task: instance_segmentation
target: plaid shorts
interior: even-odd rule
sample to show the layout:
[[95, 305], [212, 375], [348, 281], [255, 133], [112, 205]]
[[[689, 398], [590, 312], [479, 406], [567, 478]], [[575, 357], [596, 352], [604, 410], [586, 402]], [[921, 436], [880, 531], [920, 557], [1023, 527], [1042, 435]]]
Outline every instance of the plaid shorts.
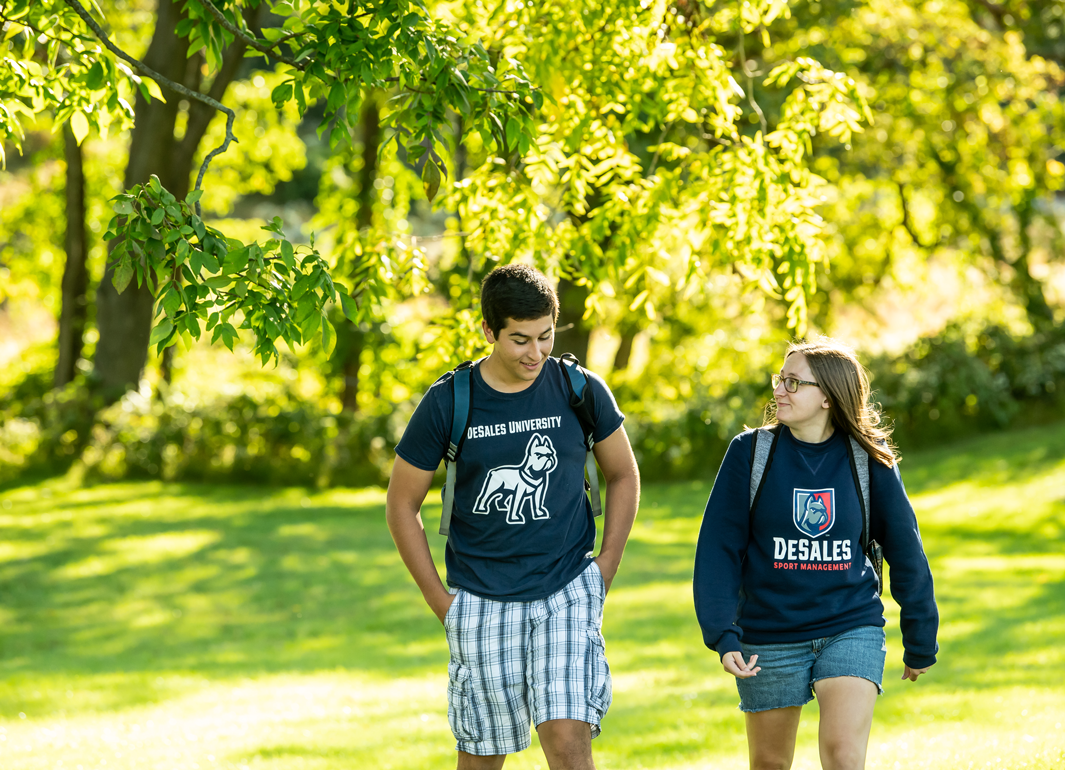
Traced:
[[592, 738], [600, 734], [600, 723], [612, 700], [611, 680], [601, 629], [605, 587], [599, 567], [592, 561], [580, 575], [552, 596], [534, 601], [497, 602], [452, 588], [456, 596], [443, 621], [450, 650], [448, 698], [448, 719], [459, 750], [472, 755], [497, 755], [520, 752], [531, 744], [529, 725], [557, 719], [579, 720], [590, 724]]

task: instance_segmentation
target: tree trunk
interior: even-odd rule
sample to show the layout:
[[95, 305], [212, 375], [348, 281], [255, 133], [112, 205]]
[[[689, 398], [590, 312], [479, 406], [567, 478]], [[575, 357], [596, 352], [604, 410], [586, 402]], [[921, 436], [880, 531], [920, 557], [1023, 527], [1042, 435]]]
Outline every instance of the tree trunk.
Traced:
[[[374, 183], [378, 172], [378, 152], [380, 141], [380, 114], [378, 105], [372, 97], [367, 97], [360, 121], [362, 148], [362, 167], [358, 175], [358, 207], [356, 215], [356, 223], [365, 248], [365, 235], [373, 224], [373, 207], [375, 195]], [[346, 337], [342, 346], [339, 338], [337, 350], [343, 352], [344, 359], [339, 363], [344, 380], [341, 398], [343, 408], [348, 411], [358, 412], [357, 398], [359, 385], [359, 373], [361, 353], [365, 345], [365, 333], [346, 317], [338, 330], [338, 337]]]
[[571, 328], [556, 332], [553, 354], [557, 356], [565, 352], [573, 353], [583, 365], [587, 363], [590, 334], [590, 329], [584, 321], [585, 304], [589, 291], [586, 286], [574, 284], [571, 280], [564, 278], [558, 282], [557, 292], [560, 304], [560, 309], [558, 325], [562, 327], [572, 324]]
[[639, 330], [637, 327], [622, 329], [621, 333], [621, 340], [615, 355], [613, 366], [613, 371], [621, 371], [628, 368], [631, 356], [634, 339]]
[[[145, 183], [155, 174], [165, 188], [180, 199], [188, 195], [195, 156], [208, 124], [216, 115], [212, 109], [198, 102], [190, 104], [185, 134], [180, 140], [175, 133], [181, 100], [176, 94], [166, 93], [167, 102], [147, 101], [138, 92], [135, 107], [135, 119], [124, 183], [126, 188]], [[114, 399], [139, 382], [147, 357], [154, 299], [147, 285], [138, 286], [135, 280], [120, 295], [113, 286], [113, 267], [109, 264], [99, 285], [97, 297], [97, 321], [99, 336], [94, 364], [95, 372], [104, 393]], [[143, 62], [166, 78], [199, 90], [201, 57], [197, 55], [191, 61], [187, 56], [187, 41], [177, 36], [176, 27], [184, 15], [179, 4], [166, 0], [159, 0], [153, 37]], [[222, 68], [213, 81], [209, 93], [220, 102], [242, 63], [245, 45], [237, 41], [226, 50]], [[257, 19], [257, 10], [246, 13], [249, 24]]]
[[1011, 287], [1016, 295], [1020, 298], [1025, 308], [1027, 317], [1036, 332], [1046, 331], [1054, 326], [1055, 319], [1053, 311], [1046, 299], [1043, 285], [1041, 281], [1031, 275], [1029, 268], [1028, 253], [1025, 253], [1012, 264], [1013, 276]]
[[66, 126], [63, 131], [66, 163], [66, 233], [65, 238], [66, 260], [62, 283], [62, 300], [58, 340], [59, 352], [54, 381], [56, 388], [62, 387], [75, 379], [76, 365], [81, 356], [87, 317], [87, 289], [88, 283], [87, 260], [87, 246], [85, 222], [85, 188], [82, 152], [70, 128]]
[[1031, 201], [1027, 201], [1018, 209], [1020, 257], [1012, 263], [1013, 276], [1011, 282], [1011, 287], [1015, 295], [1019, 297], [1025, 308], [1027, 317], [1035, 332], [1046, 331], [1054, 326], [1054, 313], [1047, 300], [1042, 282], [1031, 274], [1029, 263], [1032, 246], [1029, 229], [1034, 213]]

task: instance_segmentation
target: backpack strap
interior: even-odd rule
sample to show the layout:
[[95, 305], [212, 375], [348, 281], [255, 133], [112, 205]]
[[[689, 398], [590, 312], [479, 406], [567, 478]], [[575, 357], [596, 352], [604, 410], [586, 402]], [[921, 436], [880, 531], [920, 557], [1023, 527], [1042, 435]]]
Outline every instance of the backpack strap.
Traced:
[[449, 535], [449, 526], [454, 504], [454, 495], [457, 473], [457, 458], [465, 439], [472, 413], [473, 388], [471, 383], [472, 361], [465, 361], [454, 370], [451, 382], [453, 409], [452, 425], [445, 456], [446, 476], [439, 533], [445, 536]]
[[862, 510], [862, 526], [861, 545], [864, 551], [868, 546], [870, 535], [870, 506], [869, 475], [869, 456], [867, 452], [853, 436], [848, 435], [848, 456], [856, 488], [859, 492], [860, 503]]
[[755, 431], [751, 449], [751, 467], [749, 509], [749, 516], [752, 516], [765, 482], [765, 477], [771, 463], [781, 431], [781, 425], [777, 424], [766, 428], [760, 428]]
[[862, 511], [862, 528], [860, 544], [864, 555], [872, 566], [878, 582], [878, 595], [882, 595], [883, 585], [882, 548], [871, 536], [871, 514], [869, 454], [852, 435], [848, 435], [847, 447], [849, 460], [856, 489], [859, 491], [859, 500]]
[[593, 452], [594, 442], [595, 414], [594, 391], [588, 384], [587, 372], [579, 365], [577, 357], [567, 351], [559, 357], [561, 368], [570, 390], [570, 405], [577, 417], [582, 429], [586, 451], [586, 488], [589, 492], [593, 516], [600, 516], [602, 512], [597, 469]]

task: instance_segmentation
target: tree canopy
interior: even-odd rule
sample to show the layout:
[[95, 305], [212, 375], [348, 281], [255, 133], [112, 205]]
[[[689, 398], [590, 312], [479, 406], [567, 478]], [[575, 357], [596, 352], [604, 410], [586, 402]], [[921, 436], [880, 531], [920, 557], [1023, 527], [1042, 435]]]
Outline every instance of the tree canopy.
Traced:
[[[458, 213], [471, 274], [487, 261], [526, 259], [586, 287], [588, 312], [619, 306], [654, 319], [660, 305], [703, 292], [715, 271], [734, 270], [786, 303], [790, 327], [805, 328], [807, 295], [816, 285], [816, 266], [824, 261], [818, 204], [821, 181], [808, 166], [813, 137], [823, 132], [845, 143], [870, 114], [854, 81], [805, 56], [787, 59], [757, 80], [745, 48], [750, 40], [769, 43], [771, 23], [790, 12], [781, 0], [721, 7], [661, 2], [585, 3], [578, 10], [565, 3], [423, 4], [389, 0], [375, 4], [299, 2], [226, 4], [189, 0], [159, 15], [149, 43], [118, 7], [87, 8], [75, 0], [14, 0], [5, 6], [0, 141], [18, 147], [26, 122], [47, 113], [79, 140], [148, 125], [167, 104], [176, 148], [199, 161], [196, 181], [152, 170], [151, 151], [132, 146], [124, 191], [114, 199], [108, 281], [120, 295], [132, 284], [147, 289], [155, 320], [149, 341], [160, 349], [203, 332], [232, 347], [241, 329], [248, 331], [263, 362], [276, 358], [278, 339], [295, 346], [319, 337], [328, 351], [336, 338], [326, 310], [334, 302], [356, 323], [376, 316], [384, 300], [425, 291], [423, 255], [386, 231], [333, 246], [329, 253], [289, 239], [276, 219], [262, 240], [236, 237], [203, 219], [199, 198], [211, 192], [211, 170], [241, 133], [239, 126], [264, 108], [237, 104], [228, 88], [242, 57], [257, 61], [256, 89], [267, 89], [274, 110], [312, 117], [337, 153], [358, 137], [367, 102], [381, 103], [379, 158], [420, 176], [423, 196]], [[154, 70], [153, 49], [169, 35], [186, 63], [180, 76]], [[763, 110], [755, 87], [772, 95], [780, 109]], [[102, 306], [97, 366], [108, 333]], [[218, 146], [200, 147], [221, 133], [208, 125], [226, 120]], [[146, 157], [133, 174], [135, 155]]]

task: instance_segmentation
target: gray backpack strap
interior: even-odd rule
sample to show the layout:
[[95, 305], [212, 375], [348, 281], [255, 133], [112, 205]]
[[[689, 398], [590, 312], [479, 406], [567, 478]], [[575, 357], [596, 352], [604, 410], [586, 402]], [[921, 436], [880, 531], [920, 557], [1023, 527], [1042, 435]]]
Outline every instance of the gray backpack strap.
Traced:
[[595, 457], [592, 450], [590, 448], [586, 453], [585, 471], [589, 487], [589, 493], [593, 516], [597, 517], [602, 515], [602, 510], [597, 469]]
[[871, 565], [877, 580], [877, 594], [882, 595], [884, 586], [883, 569], [883, 555], [882, 548], [872, 536], [871, 531], [870, 461], [870, 457], [868, 453], [853, 436], [848, 435], [848, 453], [853, 477], [859, 493], [859, 500], [862, 510], [862, 528], [860, 545], [867, 562]]
[[754, 443], [752, 455], [752, 463], [750, 479], [749, 507], [753, 509], [757, 493], [762, 481], [769, 455], [769, 451], [772, 441], [772, 436], [763, 429], [758, 429], [754, 435]]
[[863, 512], [863, 537], [862, 548], [867, 547], [870, 536], [870, 485], [869, 456], [867, 452], [853, 436], [849, 434], [848, 439], [850, 446], [853, 463], [852, 467], [860, 494]]
[[445, 452], [446, 474], [439, 531], [441, 535], [448, 536], [451, 517], [453, 510], [457, 471], [457, 458], [462, 446], [472, 414], [472, 394], [473, 390], [471, 380], [472, 362], [466, 360], [454, 370], [451, 383], [453, 406], [453, 415], [448, 447]]
[[579, 364], [578, 359], [571, 353], [565, 352], [560, 355], [559, 362], [570, 391], [570, 405], [577, 417], [583, 433], [586, 450], [586, 482], [594, 517], [602, 516], [602, 510], [596, 461], [594, 454], [595, 405], [594, 392], [589, 384], [586, 373]]
[[780, 434], [780, 426], [776, 425], [769, 428], [760, 428], [755, 431], [752, 443], [749, 512], [752, 514], [761, 492], [765, 477]]

